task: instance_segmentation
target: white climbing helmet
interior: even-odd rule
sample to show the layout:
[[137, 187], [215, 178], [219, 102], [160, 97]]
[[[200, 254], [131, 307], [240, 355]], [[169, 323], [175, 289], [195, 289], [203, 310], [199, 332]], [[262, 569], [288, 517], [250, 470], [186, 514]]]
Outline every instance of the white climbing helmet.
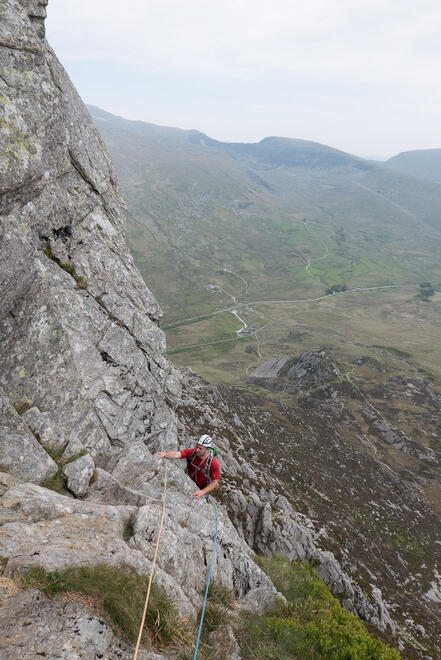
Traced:
[[213, 446], [213, 442], [212, 437], [206, 434], [205, 434], [201, 436], [197, 442], [197, 444], [206, 448], [212, 447]]

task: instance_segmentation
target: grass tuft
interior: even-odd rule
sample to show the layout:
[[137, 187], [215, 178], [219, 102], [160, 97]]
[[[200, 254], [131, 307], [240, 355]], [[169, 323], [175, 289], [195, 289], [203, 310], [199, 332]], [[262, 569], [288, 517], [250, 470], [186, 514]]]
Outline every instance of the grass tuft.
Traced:
[[[100, 565], [93, 567], [70, 567], [62, 571], [48, 572], [39, 567], [30, 569], [23, 579], [24, 586], [38, 588], [49, 596], [62, 593], [75, 593], [88, 596], [101, 614], [105, 615], [121, 635], [132, 643], [137, 640], [148, 584], [148, 576], [141, 576], [129, 567], [116, 568], [105, 565]], [[187, 629], [185, 624], [179, 621], [173, 605], [162, 588], [153, 583], [142, 638], [143, 644], [157, 648], [176, 646], [186, 642]]]
[[232, 591], [215, 582], [210, 582], [207, 595], [207, 600], [210, 604], [217, 605], [224, 607], [228, 611], [232, 611], [235, 607], [235, 600], [234, 595]]
[[61, 262], [61, 260], [54, 255], [51, 250], [50, 245], [48, 245], [44, 250], [44, 254], [50, 259], [55, 262], [58, 266], [66, 272], [74, 279], [76, 283], [78, 288], [83, 289], [87, 289], [88, 283], [86, 279], [76, 273], [75, 267], [73, 264]]
[[132, 518], [130, 518], [126, 524], [124, 530], [123, 534], [123, 538], [127, 544], [134, 534], [134, 522]]

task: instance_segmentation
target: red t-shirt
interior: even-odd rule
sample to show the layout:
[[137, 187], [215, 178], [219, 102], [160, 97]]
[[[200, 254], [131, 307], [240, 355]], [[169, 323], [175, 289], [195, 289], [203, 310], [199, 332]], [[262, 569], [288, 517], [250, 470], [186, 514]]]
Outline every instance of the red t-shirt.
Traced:
[[[198, 458], [196, 454], [190, 466], [188, 464], [188, 473], [191, 479], [195, 482], [199, 489], [205, 488], [208, 484], [204, 470], [209, 457], [202, 459]], [[213, 456], [211, 463], [209, 473], [211, 482], [220, 479], [220, 473], [219, 464], [216, 458]], [[195, 448], [190, 448], [180, 450], [181, 458], [190, 459], [191, 455], [195, 452]]]

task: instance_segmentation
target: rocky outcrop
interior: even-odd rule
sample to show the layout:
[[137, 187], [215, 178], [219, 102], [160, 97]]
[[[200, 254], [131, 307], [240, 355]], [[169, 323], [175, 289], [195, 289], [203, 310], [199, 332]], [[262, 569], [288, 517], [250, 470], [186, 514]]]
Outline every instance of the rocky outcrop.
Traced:
[[377, 434], [383, 442], [393, 446], [397, 449], [402, 450], [407, 449], [409, 445], [409, 440], [403, 432], [389, 423], [383, 418], [379, 414], [375, 409], [369, 408], [362, 408], [361, 412], [366, 421], [370, 424], [373, 433]]
[[324, 350], [303, 352], [299, 357], [286, 356], [279, 358], [271, 358], [257, 368], [252, 375], [251, 382], [262, 384], [271, 389], [292, 392], [304, 391], [311, 387], [318, 385], [322, 386], [339, 376], [338, 372], [329, 357]]
[[335, 595], [339, 596], [347, 609], [382, 630], [396, 631], [395, 624], [379, 590], [372, 590], [369, 598], [343, 568], [332, 552], [322, 550], [319, 546], [319, 536], [312, 522], [305, 516], [295, 511], [284, 496], [278, 496], [270, 489], [266, 491], [261, 489], [260, 496], [252, 492], [247, 497], [239, 490], [231, 491], [229, 505], [230, 515], [236, 526], [243, 534], [249, 545], [259, 554], [269, 555], [276, 554], [284, 557], [291, 561], [301, 561], [306, 560], [315, 566], [317, 573], [330, 588]]

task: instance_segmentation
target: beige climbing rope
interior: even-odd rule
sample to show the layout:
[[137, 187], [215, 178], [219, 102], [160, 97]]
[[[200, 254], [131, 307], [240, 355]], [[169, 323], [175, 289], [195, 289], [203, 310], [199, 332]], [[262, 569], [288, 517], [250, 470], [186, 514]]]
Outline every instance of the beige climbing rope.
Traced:
[[168, 463], [166, 463], [164, 475], [164, 485], [162, 503], [162, 511], [159, 530], [156, 545], [155, 551], [150, 573], [148, 586], [142, 620], [140, 627], [136, 646], [133, 659], [136, 660], [138, 653], [140, 643], [145, 621], [151, 587], [155, 565], [159, 546], [159, 543], [162, 531], [165, 512], [166, 496], [167, 482], [166, 480]]

